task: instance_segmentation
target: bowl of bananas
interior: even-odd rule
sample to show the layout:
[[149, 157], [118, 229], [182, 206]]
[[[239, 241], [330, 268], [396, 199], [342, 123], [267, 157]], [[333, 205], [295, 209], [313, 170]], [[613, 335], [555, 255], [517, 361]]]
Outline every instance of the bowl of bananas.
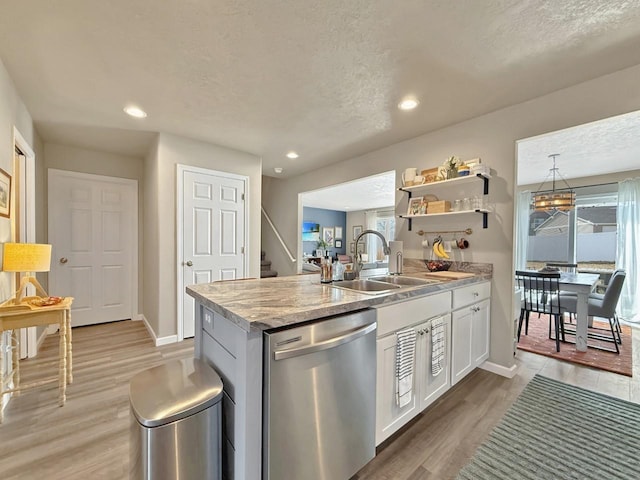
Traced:
[[431, 260], [426, 262], [426, 265], [429, 271], [433, 272], [440, 271], [445, 271], [449, 270], [452, 264], [453, 263], [449, 261], [437, 260]]

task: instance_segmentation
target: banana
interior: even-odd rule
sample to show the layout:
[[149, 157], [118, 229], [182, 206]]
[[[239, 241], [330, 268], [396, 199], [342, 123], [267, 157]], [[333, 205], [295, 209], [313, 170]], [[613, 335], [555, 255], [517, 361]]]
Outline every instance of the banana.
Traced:
[[432, 248], [433, 253], [439, 258], [440, 256], [438, 247], [439, 243], [439, 241], [438, 240], [434, 240]]
[[444, 246], [442, 242], [439, 242], [438, 245], [438, 255], [442, 258], [449, 259], [450, 257], [444, 249]]

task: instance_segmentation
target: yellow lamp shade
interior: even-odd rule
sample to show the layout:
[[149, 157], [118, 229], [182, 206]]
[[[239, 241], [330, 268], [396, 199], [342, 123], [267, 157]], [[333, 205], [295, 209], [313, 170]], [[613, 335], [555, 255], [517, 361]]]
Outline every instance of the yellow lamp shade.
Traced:
[[22, 243], [5, 243], [3, 251], [3, 271], [10, 272], [48, 272], [50, 269], [51, 253], [52, 246], [48, 244]]

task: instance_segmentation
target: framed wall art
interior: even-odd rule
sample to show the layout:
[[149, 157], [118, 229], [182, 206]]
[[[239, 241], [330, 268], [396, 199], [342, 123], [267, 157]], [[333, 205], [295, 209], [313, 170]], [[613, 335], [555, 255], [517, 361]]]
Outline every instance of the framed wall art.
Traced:
[[0, 216], [10, 218], [11, 185], [11, 176], [4, 170], [0, 169]]

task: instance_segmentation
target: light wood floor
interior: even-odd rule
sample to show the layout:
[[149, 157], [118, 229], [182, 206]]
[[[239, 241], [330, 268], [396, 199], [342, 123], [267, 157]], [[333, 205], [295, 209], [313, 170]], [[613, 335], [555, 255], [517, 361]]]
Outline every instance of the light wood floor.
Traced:
[[[4, 480], [19, 479], [126, 479], [128, 466], [128, 433], [129, 419], [128, 382], [135, 373], [170, 359], [193, 356], [192, 341], [155, 348], [142, 323], [128, 321], [73, 329], [74, 383], [68, 387], [66, 406], [57, 407], [56, 385], [28, 391], [12, 399], [5, 412], [5, 421], [0, 427], [0, 478]], [[640, 330], [634, 329], [634, 379], [518, 351], [519, 373], [511, 380], [480, 370], [473, 372], [406, 428], [383, 445], [376, 458], [353, 478], [360, 480], [425, 480], [453, 478], [533, 376], [537, 373], [629, 400], [640, 402]], [[45, 361], [57, 359], [56, 335], [46, 340], [37, 358], [22, 362], [24, 380], [55, 373], [57, 365], [42, 365]]]

